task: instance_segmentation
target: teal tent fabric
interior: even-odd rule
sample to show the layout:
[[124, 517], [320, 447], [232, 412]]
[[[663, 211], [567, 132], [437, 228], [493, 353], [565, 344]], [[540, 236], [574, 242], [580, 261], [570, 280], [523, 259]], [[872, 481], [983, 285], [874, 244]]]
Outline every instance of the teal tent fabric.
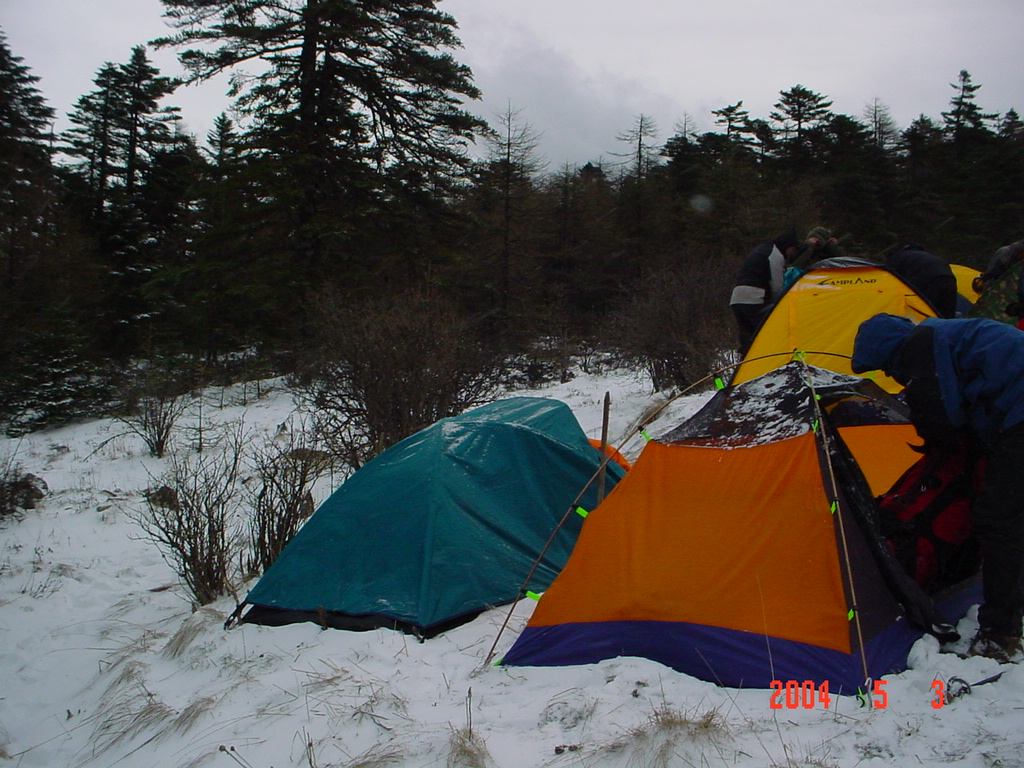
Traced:
[[[387, 626], [427, 636], [469, 619], [487, 607], [512, 601], [565, 513], [602, 463], [600, 454], [590, 444], [568, 406], [552, 399], [519, 397], [498, 401], [441, 421], [386, 450], [355, 473], [320, 506], [246, 597], [243, 622], [279, 624], [308, 620], [335, 627], [357, 629]], [[558, 533], [527, 586], [531, 590], [544, 590], [566, 563], [583, 519], [573, 512]], [[613, 462], [608, 464], [607, 491], [622, 477], [624, 471]], [[596, 482], [580, 502], [589, 511], [596, 503]]]

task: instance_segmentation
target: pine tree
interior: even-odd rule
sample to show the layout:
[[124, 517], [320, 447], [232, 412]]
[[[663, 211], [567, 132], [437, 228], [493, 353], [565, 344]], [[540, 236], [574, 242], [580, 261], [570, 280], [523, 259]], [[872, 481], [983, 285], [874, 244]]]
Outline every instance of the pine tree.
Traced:
[[671, 181], [674, 192], [687, 198], [696, 192], [700, 179], [703, 161], [703, 153], [698, 141], [698, 135], [691, 125], [691, 119], [687, 116], [676, 128], [676, 133], [667, 140], [661, 151], [662, 156], [666, 158], [666, 170]]
[[1024, 124], [1016, 110], [1011, 108], [1005, 114], [1001, 120], [999, 126], [998, 133], [1000, 137], [1020, 141], [1024, 138]]
[[995, 113], [984, 113], [975, 101], [976, 93], [982, 86], [973, 83], [970, 73], [966, 70], [960, 70], [958, 78], [958, 82], [950, 85], [956, 92], [950, 103], [950, 110], [942, 112], [945, 130], [952, 139], [955, 151], [961, 155], [968, 151], [970, 147], [986, 140], [992, 133], [988, 124], [998, 117]]
[[752, 143], [756, 148], [759, 159], [764, 160], [774, 155], [778, 150], [779, 142], [769, 122], [758, 118], [747, 120], [741, 130], [743, 134], [750, 135]]
[[161, 100], [173, 92], [176, 83], [173, 79], [160, 76], [159, 70], [150, 63], [144, 46], [133, 47], [131, 60], [121, 67], [125, 100], [123, 104], [124, 184], [126, 195], [131, 198], [147, 161], [171, 147], [178, 148], [182, 143], [189, 144], [191, 139], [182, 140], [175, 130], [175, 124], [180, 118], [180, 108], [172, 106], [160, 106]]
[[800, 165], [806, 164], [813, 156], [820, 143], [820, 129], [832, 116], [830, 109], [832, 103], [826, 97], [798, 84], [787, 91], [780, 92], [780, 99], [774, 106], [776, 111], [770, 112], [770, 118], [778, 124], [781, 137], [781, 157]]
[[187, 245], [187, 254], [169, 277], [180, 307], [179, 330], [191, 348], [211, 361], [224, 354], [248, 348], [274, 337], [287, 278], [283, 271], [269, 268], [259, 255], [273, 250], [271, 242], [257, 244], [256, 237], [272, 228], [254, 219], [255, 211], [260, 210], [260, 181], [250, 166], [253, 151], [228, 115], [222, 113], [214, 121], [212, 130], [207, 134], [205, 147], [196, 149], [201, 157], [191, 163], [198, 171], [192, 192], [194, 196], [192, 238]]
[[499, 278], [497, 289], [497, 304], [502, 313], [507, 316], [513, 291], [513, 261], [521, 263], [530, 250], [524, 240], [530, 229], [522, 224], [536, 204], [534, 179], [544, 166], [537, 154], [539, 136], [530, 124], [521, 119], [519, 111], [510, 106], [497, 117], [497, 126], [487, 133], [488, 159], [477, 181], [488, 189], [496, 204], [491, 219], [494, 225], [495, 244], [490, 250], [497, 250], [497, 271]]
[[834, 115], [823, 129], [824, 145], [818, 155], [820, 168], [823, 172], [821, 214], [822, 220], [835, 222], [843, 227], [845, 233], [853, 234], [862, 243], [872, 242], [871, 230], [892, 225], [888, 220], [894, 194], [889, 162], [883, 144], [879, 144], [877, 130], [847, 115]]
[[750, 119], [749, 111], [742, 108], [743, 102], [742, 100], [735, 104], [724, 107], [718, 110], [712, 110], [712, 114], [716, 117], [715, 125], [723, 125], [726, 129], [725, 135], [728, 139], [743, 144], [749, 143], [749, 139], [747, 138], [743, 129]]
[[102, 321], [106, 325], [104, 346], [109, 352], [126, 355], [137, 353], [157, 315], [159, 302], [150, 285], [167, 261], [177, 259], [176, 246], [189, 238], [179, 230], [189, 206], [182, 198], [195, 180], [181, 175], [196, 156], [193, 139], [178, 132], [179, 108], [161, 106], [160, 101], [173, 92], [175, 84], [150, 63], [144, 47], [136, 46], [126, 64], [105, 63], [94, 78], [95, 90], [79, 99], [69, 119], [73, 127], [63, 134], [66, 169], [74, 203], [79, 207], [96, 241], [96, 256], [107, 272], [108, 286]]
[[899, 137], [899, 130], [896, 122], [892, 117], [888, 106], [876, 98], [866, 105], [862, 114], [870, 129], [872, 139], [876, 146], [883, 150], [887, 150], [894, 146]]
[[255, 217], [279, 227], [275, 240], [294, 244], [296, 290], [345, 269], [351, 277], [361, 261], [359, 251], [371, 250], [380, 240], [361, 246], [352, 239], [367, 236], [386, 205], [415, 200], [414, 188], [433, 191], [468, 166], [465, 144], [484, 124], [465, 110], [462, 101], [479, 97], [468, 68], [456, 62], [449, 52], [459, 45], [453, 18], [437, 10], [435, 0], [417, 0], [401, 3], [379, 0], [161, 0], [177, 33], [155, 43], [179, 48], [181, 61], [196, 82], [259, 61], [260, 73], [235, 80], [232, 95], [238, 97], [237, 107], [250, 119], [251, 146], [258, 149], [265, 174], [262, 192], [273, 209]]
[[125, 199], [130, 203], [141, 175], [154, 154], [180, 141], [173, 125], [180, 119], [178, 107], [161, 107], [159, 102], [174, 91], [174, 80], [161, 76], [149, 61], [144, 47], [133, 48], [130, 62], [120, 65], [105, 63], [94, 78], [95, 90], [81, 97], [68, 117], [73, 127], [64, 133], [62, 151], [70, 159], [66, 166], [84, 183], [87, 193], [86, 208], [93, 217], [101, 217], [105, 208], [117, 200]]
[[49, 145], [49, 135], [53, 112], [35, 86], [39, 78], [30, 74], [21, 57], [14, 56], [7, 45], [5, 36], [0, 31], [0, 259], [0, 300], [0, 315], [15, 310], [12, 294], [25, 272], [36, 259], [39, 239], [45, 230], [44, 214], [54, 202], [54, 176]]
[[51, 109], [35, 86], [38, 80], [9, 48], [0, 32], [0, 432], [15, 434], [64, 418], [85, 413], [94, 404], [95, 372], [87, 363], [87, 335], [81, 318], [93, 295], [90, 265], [83, 259], [78, 237], [63, 210], [60, 185], [52, 160]]
[[617, 135], [616, 139], [626, 145], [627, 150], [613, 155], [622, 158], [622, 169], [619, 179], [619, 212], [625, 247], [632, 257], [633, 269], [647, 269], [646, 258], [651, 251], [650, 246], [657, 236], [651, 223], [656, 200], [654, 190], [656, 183], [654, 171], [660, 164], [660, 148], [657, 142], [659, 131], [655, 121], [649, 115], [641, 114], [635, 118], [633, 127]]
[[610, 306], [621, 287], [622, 272], [620, 238], [615, 215], [617, 201], [614, 187], [606, 172], [599, 164], [589, 162], [579, 168], [566, 165], [557, 173], [540, 180], [543, 205], [538, 211], [537, 220], [523, 222], [526, 227], [541, 234], [541, 268], [537, 284], [531, 290], [535, 310], [545, 309], [553, 325], [564, 332], [582, 332], [593, 325]]

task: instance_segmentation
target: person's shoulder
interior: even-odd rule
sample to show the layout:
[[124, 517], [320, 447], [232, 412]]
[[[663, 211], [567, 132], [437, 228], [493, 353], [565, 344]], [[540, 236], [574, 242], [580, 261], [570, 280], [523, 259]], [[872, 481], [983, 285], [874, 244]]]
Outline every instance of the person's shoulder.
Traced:
[[941, 336], [949, 338], [957, 337], [965, 340], [973, 345], [983, 340], [987, 343], [999, 345], [1007, 344], [1024, 349], [1024, 332], [1007, 323], [988, 318], [927, 318], [919, 324], [918, 328], [930, 328]]
[[763, 257], [769, 255], [775, 247], [774, 241], [766, 241], [759, 244], [753, 248], [748, 257], [749, 258]]

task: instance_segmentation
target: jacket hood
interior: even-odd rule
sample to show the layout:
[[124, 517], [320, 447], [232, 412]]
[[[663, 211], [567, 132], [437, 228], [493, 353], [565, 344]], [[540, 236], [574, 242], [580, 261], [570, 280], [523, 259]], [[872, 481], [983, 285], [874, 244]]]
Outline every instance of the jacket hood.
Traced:
[[861, 323], [855, 339], [851, 367], [854, 373], [863, 373], [873, 370], [881, 370], [891, 376], [897, 365], [900, 350], [916, 327], [912, 321], [907, 318], [889, 314], [878, 314]]
[[784, 255], [786, 250], [791, 247], [798, 248], [801, 244], [795, 228], [790, 228], [778, 236], [772, 241], [779, 249]]

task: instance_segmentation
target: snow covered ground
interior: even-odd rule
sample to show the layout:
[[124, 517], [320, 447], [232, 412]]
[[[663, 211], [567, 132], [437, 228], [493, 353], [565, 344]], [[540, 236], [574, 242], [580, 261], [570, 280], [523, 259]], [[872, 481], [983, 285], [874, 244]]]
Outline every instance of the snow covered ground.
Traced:
[[[0, 765], [39, 768], [276, 768], [484, 766], [491, 768], [690, 766], [1024, 766], [1024, 668], [940, 654], [934, 640], [924, 638], [914, 647], [911, 670], [885, 679], [886, 705], [863, 709], [853, 697], [833, 697], [830, 707], [770, 709], [770, 691], [722, 689], [643, 659], [620, 658], [589, 666], [558, 668], [501, 668], [485, 662], [509, 608], [499, 608], [425, 643], [392, 631], [346, 632], [306, 624], [275, 628], [247, 625], [226, 632], [221, 626], [236, 604], [230, 596], [194, 612], [185, 589], [131, 516], [143, 506], [142, 493], [166, 468], [116, 421], [99, 420], [0, 442], [0, 460], [9, 457], [47, 482], [50, 493], [37, 509], [0, 524]], [[599, 436], [604, 392], [612, 392], [611, 437], [622, 436], [652, 401], [647, 381], [627, 373], [589, 375], [531, 392], [567, 401], [590, 436]], [[272, 433], [295, 414], [294, 402], [281, 388], [243, 404], [240, 389], [207, 397], [207, 415], [225, 424], [243, 418], [247, 428]], [[956, 676], [973, 683], [1005, 669], [1002, 678], [938, 709], [932, 683]], [[707, 395], [682, 397], [663, 413], [658, 426], [668, 429], [701, 404]], [[524, 600], [497, 643], [499, 654], [511, 646], [534, 604]], [[960, 629], [968, 637], [974, 630], [973, 610]], [[625, 451], [634, 457], [641, 447], [634, 440]]]

